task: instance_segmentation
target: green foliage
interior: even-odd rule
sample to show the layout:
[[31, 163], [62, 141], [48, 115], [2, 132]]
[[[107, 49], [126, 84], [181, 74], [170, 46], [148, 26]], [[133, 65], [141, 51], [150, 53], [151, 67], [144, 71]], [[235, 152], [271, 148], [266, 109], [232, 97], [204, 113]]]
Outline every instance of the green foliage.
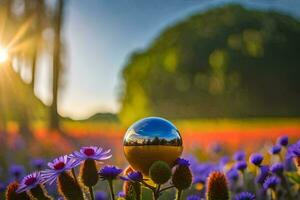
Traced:
[[162, 161], [157, 161], [153, 163], [149, 169], [149, 175], [152, 180], [157, 184], [163, 184], [167, 182], [170, 179], [171, 175], [171, 169], [167, 163]]
[[286, 173], [286, 175], [289, 179], [290, 181], [299, 185], [300, 187], [300, 175], [296, 172], [288, 172], [290, 173]]
[[300, 71], [299, 65], [300, 27], [299, 21], [283, 14], [245, 9], [238, 5], [228, 5], [221, 8], [217, 8], [196, 15], [165, 30], [156, 39], [147, 49], [133, 54], [124, 68], [123, 73], [123, 91], [121, 95], [122, 108], [119, 114], [121, 121], [127, 124], [132, 122], [139, 118], [154, 114], [171, 118], [218, 117], [284, 116], [294, 116], [300, 114], [300, 94], [298, 86], [300, 82], [298, 75]]

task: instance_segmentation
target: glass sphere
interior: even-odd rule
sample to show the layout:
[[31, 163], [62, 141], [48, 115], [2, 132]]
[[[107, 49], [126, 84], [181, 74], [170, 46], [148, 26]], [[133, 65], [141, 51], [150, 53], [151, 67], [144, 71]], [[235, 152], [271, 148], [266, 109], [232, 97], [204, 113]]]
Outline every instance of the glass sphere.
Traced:
[[149, 169], [153, 162], [160, 160], [166, 162], [172, 167], [176, 159], [181, 156], [183, 150], [182, 143], [182, 139], [178, 130], [172, 123], [165, 119], [157, 117], [149, 117], [140, 120], [131, 125], [125, 134], [123, 143], [125, 156], [130, 165], [136, 170], [140, 171], [147, 177], [149, 173]]

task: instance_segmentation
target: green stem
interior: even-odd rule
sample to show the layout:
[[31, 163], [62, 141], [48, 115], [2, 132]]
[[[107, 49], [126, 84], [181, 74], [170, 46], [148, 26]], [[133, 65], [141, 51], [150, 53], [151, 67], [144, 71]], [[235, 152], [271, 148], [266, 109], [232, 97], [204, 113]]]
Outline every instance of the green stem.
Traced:
[[181, 199], [182, 191], [182, 190], [177, 189], [176, 200], [180, 200]]
[[173, 186], [169, 186], [164, 188], [159, 191], [162, 192], [169, 189], [176, 187], [172, 185]]
[[276, 191], [272, 189], [271, 190], [271, 200], [277, 200]]
[[74, 167], [73, 169], [72, 167], [71, 171], [74, 179], [77, 185], [78, 184], [79, 185], [75, 171]]
[[91, 198], [91, 200], [95, 200], [94, 195], [93, 187], [89, 187], [89, 191]]
[[142, 184], [152, 190], [156, 190], [154, 189], [156, 188], [148, 184], [144, 181], [142, 181]]
[[113, 181], [112, 180], [108, 180], [109, 188], [110, 188], [111, 200], [115, 200], [115, 196], [113, 186]]

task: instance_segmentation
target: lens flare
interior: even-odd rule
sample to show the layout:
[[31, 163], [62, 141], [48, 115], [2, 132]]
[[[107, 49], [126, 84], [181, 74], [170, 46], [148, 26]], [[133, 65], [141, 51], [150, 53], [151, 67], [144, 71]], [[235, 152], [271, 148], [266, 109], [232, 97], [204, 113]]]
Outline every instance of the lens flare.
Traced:
[[6, 48], [0, 46], [0, 63], [5, 63], [3, 62], [7, 61], [8, 57], [8, 52]]

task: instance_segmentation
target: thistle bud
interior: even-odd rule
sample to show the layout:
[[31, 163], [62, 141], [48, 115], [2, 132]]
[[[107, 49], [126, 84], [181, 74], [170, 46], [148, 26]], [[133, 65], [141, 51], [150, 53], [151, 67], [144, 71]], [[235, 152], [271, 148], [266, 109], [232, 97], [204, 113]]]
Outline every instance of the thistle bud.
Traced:
[[98, 178], [98, 173], [95, 160], [91, 159], [86, 159], [81, 167], [80, 172], [80, 176], [83, 183], [85, 185], [88, 187], [92, 187], [96, 185], [98, 181], [99, 177]]
[[190, 187], [192, 183], [192, 175], [191, 171], [189, 167], [189, 163], [184, 164], [183, 162], [183, 164], [179, 164], [175, 166], [175, 169], [172, 178], [172, 182], [175, 187], [179, 190], [184, 190]]
[[70, 174], [66, 172], [62, 172], [58, 177], [58, 190], [61, 195], [67, 200], [84, 200], [83, 195], [83, 194], [79, 185]]
[[7, 188], [6, 195], [6, 200], [30, 200], [30, 199], [29, 195], [25, 192], [17, 193], [16, 190], [18, 189], [19, 185], [17, 182], [12, 182], [14, 183], [9, 184]]
[[171, 175], [171, 169], [167, 163], [162, 161], [155, 161], [151, 166], [149, 170], [149, 175], [152, 180], [157, 184], [163, 184], [167, 182], [170, 179]]
[[212, 172], [209, 176], [207, 182], [207, 189], [206, 194], [207, 200], [229, 200], [230, 198], [227, 180], [224, 174], [220, 172]]
[[34, 197], [39, 200], [52, 200], [52, 199], [47, 193], [47, 192], [43, 186], [39, 184], [40, 185], [37, 185], [34, 189], [33, 187], [30, 191], [30, 194]]

